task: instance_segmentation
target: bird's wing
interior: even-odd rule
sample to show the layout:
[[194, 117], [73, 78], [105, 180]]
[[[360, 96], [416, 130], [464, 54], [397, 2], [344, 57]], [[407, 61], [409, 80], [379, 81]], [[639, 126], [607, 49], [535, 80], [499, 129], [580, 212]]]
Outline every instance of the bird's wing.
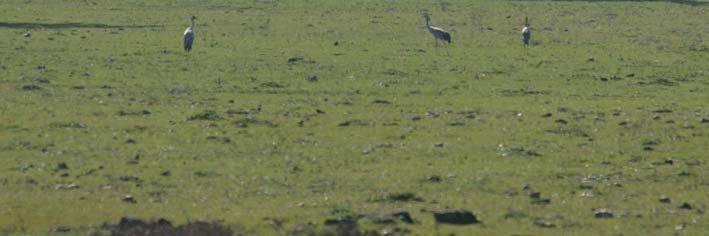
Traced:
[[431, 26], [431, 29], [435, 31], [439, 31], [441, 32], [448, 33], [448, 32], [440, 28]]
[[184, 45], [187, 49], [187, 47], [191, 47], [192, 44], [194, 39], [194, 34], [191, 30], [190, 32], [186, 32], [185, 36], [184, 37]]
[[443, 39], [449, 43], [451, 43], [451, 37], [449, 33], [447, 32], [443, 32]]
[[192, 29], [193, 28], [189, 27], [184, 31], [183, 35], [187, 36], [185, 35], [192, 33], [193, 33]]

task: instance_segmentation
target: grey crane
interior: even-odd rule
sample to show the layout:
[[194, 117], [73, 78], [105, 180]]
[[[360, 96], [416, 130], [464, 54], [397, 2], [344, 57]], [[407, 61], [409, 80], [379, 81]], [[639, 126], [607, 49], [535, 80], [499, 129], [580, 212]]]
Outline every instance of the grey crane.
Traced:
[[190, 52], [193, 43], [195, 38], [195, 34], [193, 30], [194, 28], [194, 23], [197, 18], [196, 16], [192, 16], [191, 19], [191, 25], [185, 30], [184, 35], [184, 47], [185, 51]]
[[523, 29], [522, 30], [522, 39], [525, 47], [528, 47], [531, 39], [531, 29], [529, 25], [528, 17], [525, 17], [525, 25]]
[[451, 38], [450, 33], [440, 28], [432, 26], [431, 23], [431, 19], [429, 15], [425, 13], [424, 17], [426, 20], [426, 27], [429, 31], [434, 37], [436, 44], [437, 47], [438, 45], [438, 41], [439, 39], [447, 42], [450, 44], [451, 42]]

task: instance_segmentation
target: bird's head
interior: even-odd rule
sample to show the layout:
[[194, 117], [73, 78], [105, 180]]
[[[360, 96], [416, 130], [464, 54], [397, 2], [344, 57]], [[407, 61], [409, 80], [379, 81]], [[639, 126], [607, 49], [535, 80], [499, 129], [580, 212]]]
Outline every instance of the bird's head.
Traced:
[[529, 25], [528, 17], [525, 17], [525, 26], [528, 27]]
[[192, 21], [193, 19], [193, 21], [197, 19], [197, 17], [196, 16], [192, 16], [191, 19]]
[[422, 14], [422, 15], [426, 20], [430, 21], [431, 19], [430, 15], [426, 13]]

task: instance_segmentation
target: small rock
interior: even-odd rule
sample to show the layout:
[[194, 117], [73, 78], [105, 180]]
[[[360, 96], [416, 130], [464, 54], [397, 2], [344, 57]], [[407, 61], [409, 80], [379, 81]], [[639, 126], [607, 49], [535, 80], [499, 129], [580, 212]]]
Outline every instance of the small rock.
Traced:
[[209, 120], [211, 121], [224, 119], [215, 111], [211, 110], [204, 110], [203, 112], [196, 114], [192, 116], [187, 119], [188, 121], [201, 120]]
[[458, 225], [475, 224], [480, 222], [475, 215], [471, 212], [466, 210], [460, 209], [448, 209], [450, 210], [445, 210], [433, 212], [433, 215], [437, 223], [456, 224]]
[[651, 164], [656, 165], [672, 165], [674, 164], [674, 160], [670, 159], [665, 159], [665, 160], [657, 162], [654, 162]]
[[435, 143], [434, 146], [435, 147], [441, 148], [444, 147], [444, 143]]
[[465, 124], [464, 122], [456, 120], [452, 121], [448, 124], [451, 126], [464, 126]]
[[[381, 236], [388, 236], [403, 235], [408, 234], [409, 231], [398, 227], [393, 227], [395, 228], [384, 228], [377, 231], [376, 233]], [[370, 235], [370, 232], [368, 231], [364, 233], [367, 235]]]
[[690, 210], [694, 208], [689, 204], [690, 203], [685, 202], [681, 204], [679, 208], [682, 209], [686, 210]]
[[660, 202], [663, 203], [670, 203], [671, 201], [669, 197], [665, 196], [661, 196], [659, 199]]
[[594, 216], [597, 218], [610, 218], [614, 217], [614, 214], [610, 211], [606, 209], [602, 208], [594, 211]]
[[347, 224], [351, 224], [356, 223], [356, 219], [350, 216], [342, 216], [344, 217], [339, 217], [332, 219], [326, 219], [324, 223], [326, 225], [334, 225]]
[[377, 104], [391, 104], [392, 102], [385, 100], [380, 99], [376, 99], [374, 100], [370, 103]]
[[126, 182], [133, 181], [137, 182], [140, 181], [140, 178], [135, 176], [121, 176], [120, 175], [119, 180]]
[[66, 226], [60, 225], [62, 226], [57, 226], [52, 229], [53, 232], [70, 232], [71, 230], [72, 229], [68, 226]]
[[394, 201], [404, 202], [405, 201], [415, 201], [420, 202], [424, 200], [413, 193], [405, 192], [406, 193], [401, 193], [389, 194], [385, 199], [385, 200]]
[[662, 109], [657, 109], [652, 112], [659, 113], [670, 113], [674, 112], [670, 109], [664, 108], [660, 108]]
[[529, 197], [532, 199], [540, 199], [541, 195], [541, 193], [537, 191], [535, 191], [531, 193], [530, 192]]
[[129, 195], [125, 195], [122, 199], [123, 202], [131, 203], [133, 204], [137, 203], [137, 201], [132, 195], [128, 194]]
[[294, 63], [299, 61], [303, 61], [304, 59], [304, 57], [302, 56], [294, 56], [289, 58], [288, 59], [288, 63]]
[[549, 199], [534, 199], [530, 202], [533, 204], [538, 205], [547, 205], [551, 204], [551, 200]]
[[563, 119], [558, 119], [554, 121], [556, 122], [555, 123], [562, 124], [566, 124], [569, 122]]
[[168, 170], [164, 171], [163, 171], [159, 174], [162, 176], [170, 176], [171, 174], [172, 173]]
[[29, 32], [25, 32], [23, 35], [23, 37], [30, 37], [31, 35], [31, 33]]
[[30, 84], [28, 85], [23, 85], [21, 88], [22, 90], [27, 91], [41, 90], [42, 88], [36, 85]]
[[309, 76], [307, 80], [310, 82], [317, 82], [319, 80], [317, 76], [315, 75], [311, 75], [313, 76]]
[[543, 118], [547, 118], [552, 116], [552, 113], [546, 113], [542, 115]]
[[440, 176], [436, 175], [433, 175], [426, 177], [426, 180], [432, 182], [441, 182], [442, 180]]
[[556, 225], [552, 223], [546, 221], [542, 219], [538, 219], [534, 221], [534, 224], [540, 227], [545, 228], [552, 228], [556, 227]]
[[261, 87], [270, 88], [283, 88], [287, 86], [282, 84], [281, 84], [277, 82], [271, 81], [267, 82], [265, 82], [260, 84]]
[[119, 222], [119, 223], [114, 226], [120, 229], [125, 229], [143, 227], [147, 226], [148, 223], [143, 221], [139, 219], [130, 218], [126, 217], [122, 217]]
[[590, 62], [595, 62], [595, 58], [591, 57], [592, 58], [589, 58], [585, 61]]
[[68, 165], [64, 162], [61, 162], [56, 165], [56, 170], [64, 170], [69, 169]]
[[399, 220], [405, 223], [410, 224], [414, 224], [415, 222], [409, 213], [405, 211], [400, 212], [382, 213], [377, 213], [361, 215], [359, 217], [370, 220], [375, 223], [382, 224], [392, 224]]

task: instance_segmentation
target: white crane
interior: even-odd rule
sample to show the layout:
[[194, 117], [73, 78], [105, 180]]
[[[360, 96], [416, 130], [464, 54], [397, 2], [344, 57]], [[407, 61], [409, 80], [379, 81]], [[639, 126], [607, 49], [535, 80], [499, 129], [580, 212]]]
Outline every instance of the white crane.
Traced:
[[531, 39], [531, 29], [529, 26], [528, 17], [525, 17], [525, 25], [523, 29], [522, 30], [522, 39], [525, 47], [528, 47]]
[[191, 25], [185, 30], [184, 35], [184, 47], [185, 51], [189, 52], [192, 48], [192, 44], [193, 44], [195, 38], [195, 34], [193, 30], [194, 28], [194, 23], [197, 18], [195, 17], [197, 16], [192, 16], [191, 19]]
[[425, 14], [424, 17], [426, 20], [426, 27], [429, 31], [434, 37], [436, 44], [437, 47], [438, 45], [438, 41], [439, 39], [447, 42], [450, 44], [451, 42], [451, 38], [450, 33], [440, 28], [432, 26], [430, 22], [431, 20], [430, 16], [427, 14]]

